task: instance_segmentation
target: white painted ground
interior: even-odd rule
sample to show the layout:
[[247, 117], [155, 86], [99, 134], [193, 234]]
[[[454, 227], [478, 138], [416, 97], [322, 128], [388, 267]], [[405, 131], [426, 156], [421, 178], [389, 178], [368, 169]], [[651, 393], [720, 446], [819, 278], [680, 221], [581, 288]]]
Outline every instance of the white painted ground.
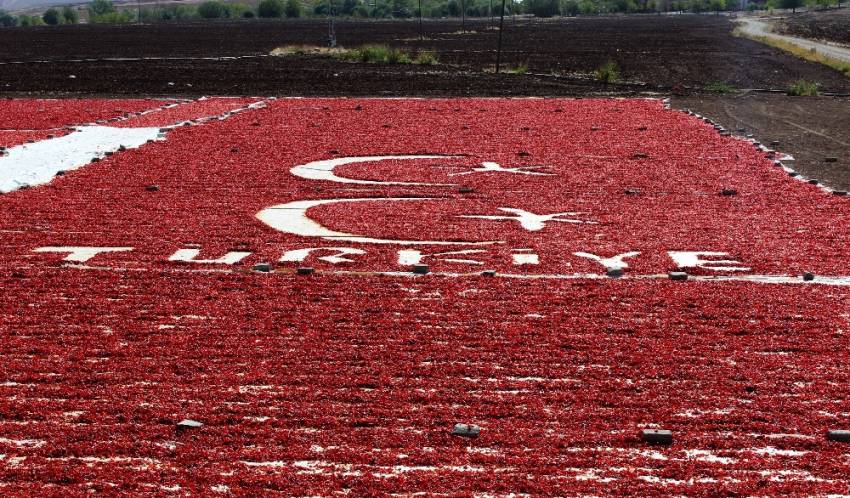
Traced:
[[114, 152], [122, 145], [128, 149], [137, 148], [151, 139], [156, 140], [160, 128], [153, 127], [145, 128], [117, 128], [105, 126], [83, 126], [64, 136], [9, 148], [6, 155], [0, 157], [0, 193], [6, 193], [27, 186], [35, 186], [47, 183], [53, 179], [57, 172], [74, 170], [86, 165], [95, 157], [102, 157], [105, 152]]

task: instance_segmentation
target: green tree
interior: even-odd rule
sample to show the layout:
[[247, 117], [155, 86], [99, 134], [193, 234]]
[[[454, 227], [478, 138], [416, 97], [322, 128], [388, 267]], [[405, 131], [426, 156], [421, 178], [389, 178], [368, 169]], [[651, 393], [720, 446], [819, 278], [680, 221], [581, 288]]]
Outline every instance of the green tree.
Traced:
[[392, 0], [391, 4], [392, 8], [392, 16], [398, 18], [408, 18], [412, 16], [414, 11], [412, 4], [412, 0]]
[[0, 10], [0, 27], [15, 27], [18, 23], [18, 19], [7, 12], [3, 10]]
[[114, 5], [111, 0], [94, 0], [88, 5], [88, 10], [91, 17], [95, 17], [116, 12], [116, 9]]
[[63, 6], [61, 12], [61, 22], [64, 24], [77, 24], [79, 19], [78, 14], [76, 10], [69, 6]]
[[568, 16], [576, 16], [580, 12], [579, 3], [575, 0], [566, 0], [561, 7], [561, 14]]
[[34, 16], [22, 15], [18, 17], [18, 21], [19, 25], [23, 27], [44, 25], [44, 22], [40, 16]]
[[299, 0], [287, 0], [284, 9], [284, 13], [287, 18], [297, 18], [301, 16], [301, 5]]
[[56, 25], [60, 24], [60, 14], [58, 10], [54, 8], [50, 8], [42, 14], [42, 19], [46, 25]]
[[259, 3], [257, 11], [260, 18], [279, 18], [283, 16], [285, 8], [283, 0], [263, 0]]
[[788, 9], [792, 9], [792, 12], [796, 13], [796, 8], [803, 6], [803, 0], [780, 0], [779, 4], [781, 8]]
[[[250, 6], [245, 4], [239, 3], [222, 3], [223, 12], [221, 17], [238, 18], [244, 18], [253, 17], [253, 12]], [[247, 13], [251, 13], [247, 15]]]
[[709, 9], [714, 11], [718, 13], [723, 10], [725, 10], [726, 4], [725, 0], [710, 0], [709, 5]]
[[197, 8], [198, 15], [202, 18], [209, 19], [215, 19], [225, 17], [225, 8], [223, 4], [216, 0], [208, 0], [199, 4]]
[[525, 3], [525, 11], [539, 17], [551, 17], [559, 13], [559, 6], [557, 0], [527, 0]]

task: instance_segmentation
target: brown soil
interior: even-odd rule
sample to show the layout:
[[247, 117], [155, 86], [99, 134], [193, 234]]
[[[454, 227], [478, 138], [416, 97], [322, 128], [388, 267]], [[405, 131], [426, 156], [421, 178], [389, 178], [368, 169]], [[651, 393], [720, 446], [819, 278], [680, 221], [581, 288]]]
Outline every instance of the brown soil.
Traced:
[[825, 40], [850, 45], [850, 9], [842, 9], [817, 12], [810, 12], [791, 16], [783, 19], [775, 24], [775, 32], [812, 39]]
[[[796, 160], [792, 167], [806, 177], [818, 179], [830, 187], [842, 190], [850, 190], [850, 98], [814, 97], [789, 97], [781, 94], [747, 93], [735, 96], [696, 96], [673, 99], [673, 106], [681, 108], [688, 108], [710, 117], [732, 131], [742, 128], [746, 130], [739, 134], [753, 134], [761, 143], [780, 142], [776, 149], [793, 155]], [[828, 157], [836, 157], [838, 162], [828, 163], [823, 160]]]
[[[324, 20], [191, 22], [117, 26], [90, 25], [0, 29], [0, 64], [0, 94], [15, 95], [23, 93], [89, 95], [226, 94], [301, 95], [584, 95], [588, 94], [685, 91], [721, 81], [738, 88], [784, 88], [800, 78], [819, 82], [825, 91], [850, 91], [850, 80], [834, 70], [791, 57], [767, 46], [730, 36], [730, 23], [725, 17], [685, 15], [506, 21], [504, 62], [509, 67], [527, 63], [531, 74], [497, 76], [484, 73], [494, 65], [497, 33], [486, 20], [467, 21], [468, 33], [460, 33], [460, 20], [425, 21], [425, 41], [418, 40], [418, 24], [414, 21], [338, 21], [337, 34], [340, 45], [351, 47], [367, 43], [386, 43], [415, 52], [428, 49], [437, 53], [441, 64], [427, 67], [354, 64], [321, 57], [266, 57], [274, 47], [291, 44], [325, 44], [328, 24]], [[627, 84], [608, 86], [595, 82], [589, 73], [610, 59], [617, 63]], [[115, 60], [122, 58], [138, 59], [146, 57], [171, 58], [154, 60]]]

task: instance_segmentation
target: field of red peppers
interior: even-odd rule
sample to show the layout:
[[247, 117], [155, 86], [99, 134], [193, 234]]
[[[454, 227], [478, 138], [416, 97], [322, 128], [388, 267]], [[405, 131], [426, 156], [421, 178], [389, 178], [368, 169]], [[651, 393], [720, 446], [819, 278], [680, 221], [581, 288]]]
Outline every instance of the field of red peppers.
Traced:
[[[850, 429], [846, 368], [850, 319], [849, 198], [791, 175], [750, 142], [722, 135], [711, 125], [652, 99], [214, 99], [191, 101], [62, 101], [67, 110], [34, 122], [30, 112], [45, 101], [7, 101], [0, 104], [0, 121], [8, 131], [62, 128], [67, 135], [45, 140], [62, 149], [85, 122], [154, 131], [139, 147], [102, 140], [108, 152], [45, 183], [0, 194], [0, 490], [7, 496], [113, 494], [283, 496], [412, 494], [485, 495], [847, 494], [850, 445], [826, 440], [830, 429]], [[0, 173], [27, 165], [23, 149], [46, 143], [40, 135], [34, 144], [14, 142], [0, 159]], [[673, 430], [673, 445], [647, 445], [639, 436], [645, 427]], [[456, 422], [480, 426], [476, 439], [451, 435]], [[197, 420], [202, 426], [178, 431], [183, 419]], [[686, 282], [668, 279], [669, 271], [687, 272]], [[411, 273], [424, 263], [429, 274]]]

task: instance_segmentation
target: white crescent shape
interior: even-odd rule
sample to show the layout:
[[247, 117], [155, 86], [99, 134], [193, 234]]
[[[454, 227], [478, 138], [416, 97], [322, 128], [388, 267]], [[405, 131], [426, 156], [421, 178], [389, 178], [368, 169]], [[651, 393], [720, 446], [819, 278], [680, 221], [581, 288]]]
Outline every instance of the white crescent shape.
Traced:
[[390, 182], [352, 179], [336, 176], [333, 171], [335, 167], [350, 164], [379, 161], [392, 160], [437, 159], [460, 157], [462, 156], [430, 155], [395, 155], [393, 156], [376, 156], [346, 157], [315, 161], [302, 165], [295, 166], [289, 171], [295, 176], [312, 180], [321, 180], [342, 183], [368, 185], [396, 185], [419, 186], [455, 186], [453, 184], [403, 182]]
[[384, 239], [365, 237], [331, 230], [321, 225], [307, 216], [307, 210], [316, 206], [339, 203], [356, 202], [443, 200], [439, 198], [357, 198], [353, 199], [337, 199], [305, 200], [295, 201], [266, 208], [257, 213], [256, 217], [265, 224], [281, 232], [307, 237], [319, 237], [332, 240], [359, 243], [390, 244], [415, 245], [486, 245], [500, 243], [500, 241], [471, 242], [467, 241], [419, 241]]

